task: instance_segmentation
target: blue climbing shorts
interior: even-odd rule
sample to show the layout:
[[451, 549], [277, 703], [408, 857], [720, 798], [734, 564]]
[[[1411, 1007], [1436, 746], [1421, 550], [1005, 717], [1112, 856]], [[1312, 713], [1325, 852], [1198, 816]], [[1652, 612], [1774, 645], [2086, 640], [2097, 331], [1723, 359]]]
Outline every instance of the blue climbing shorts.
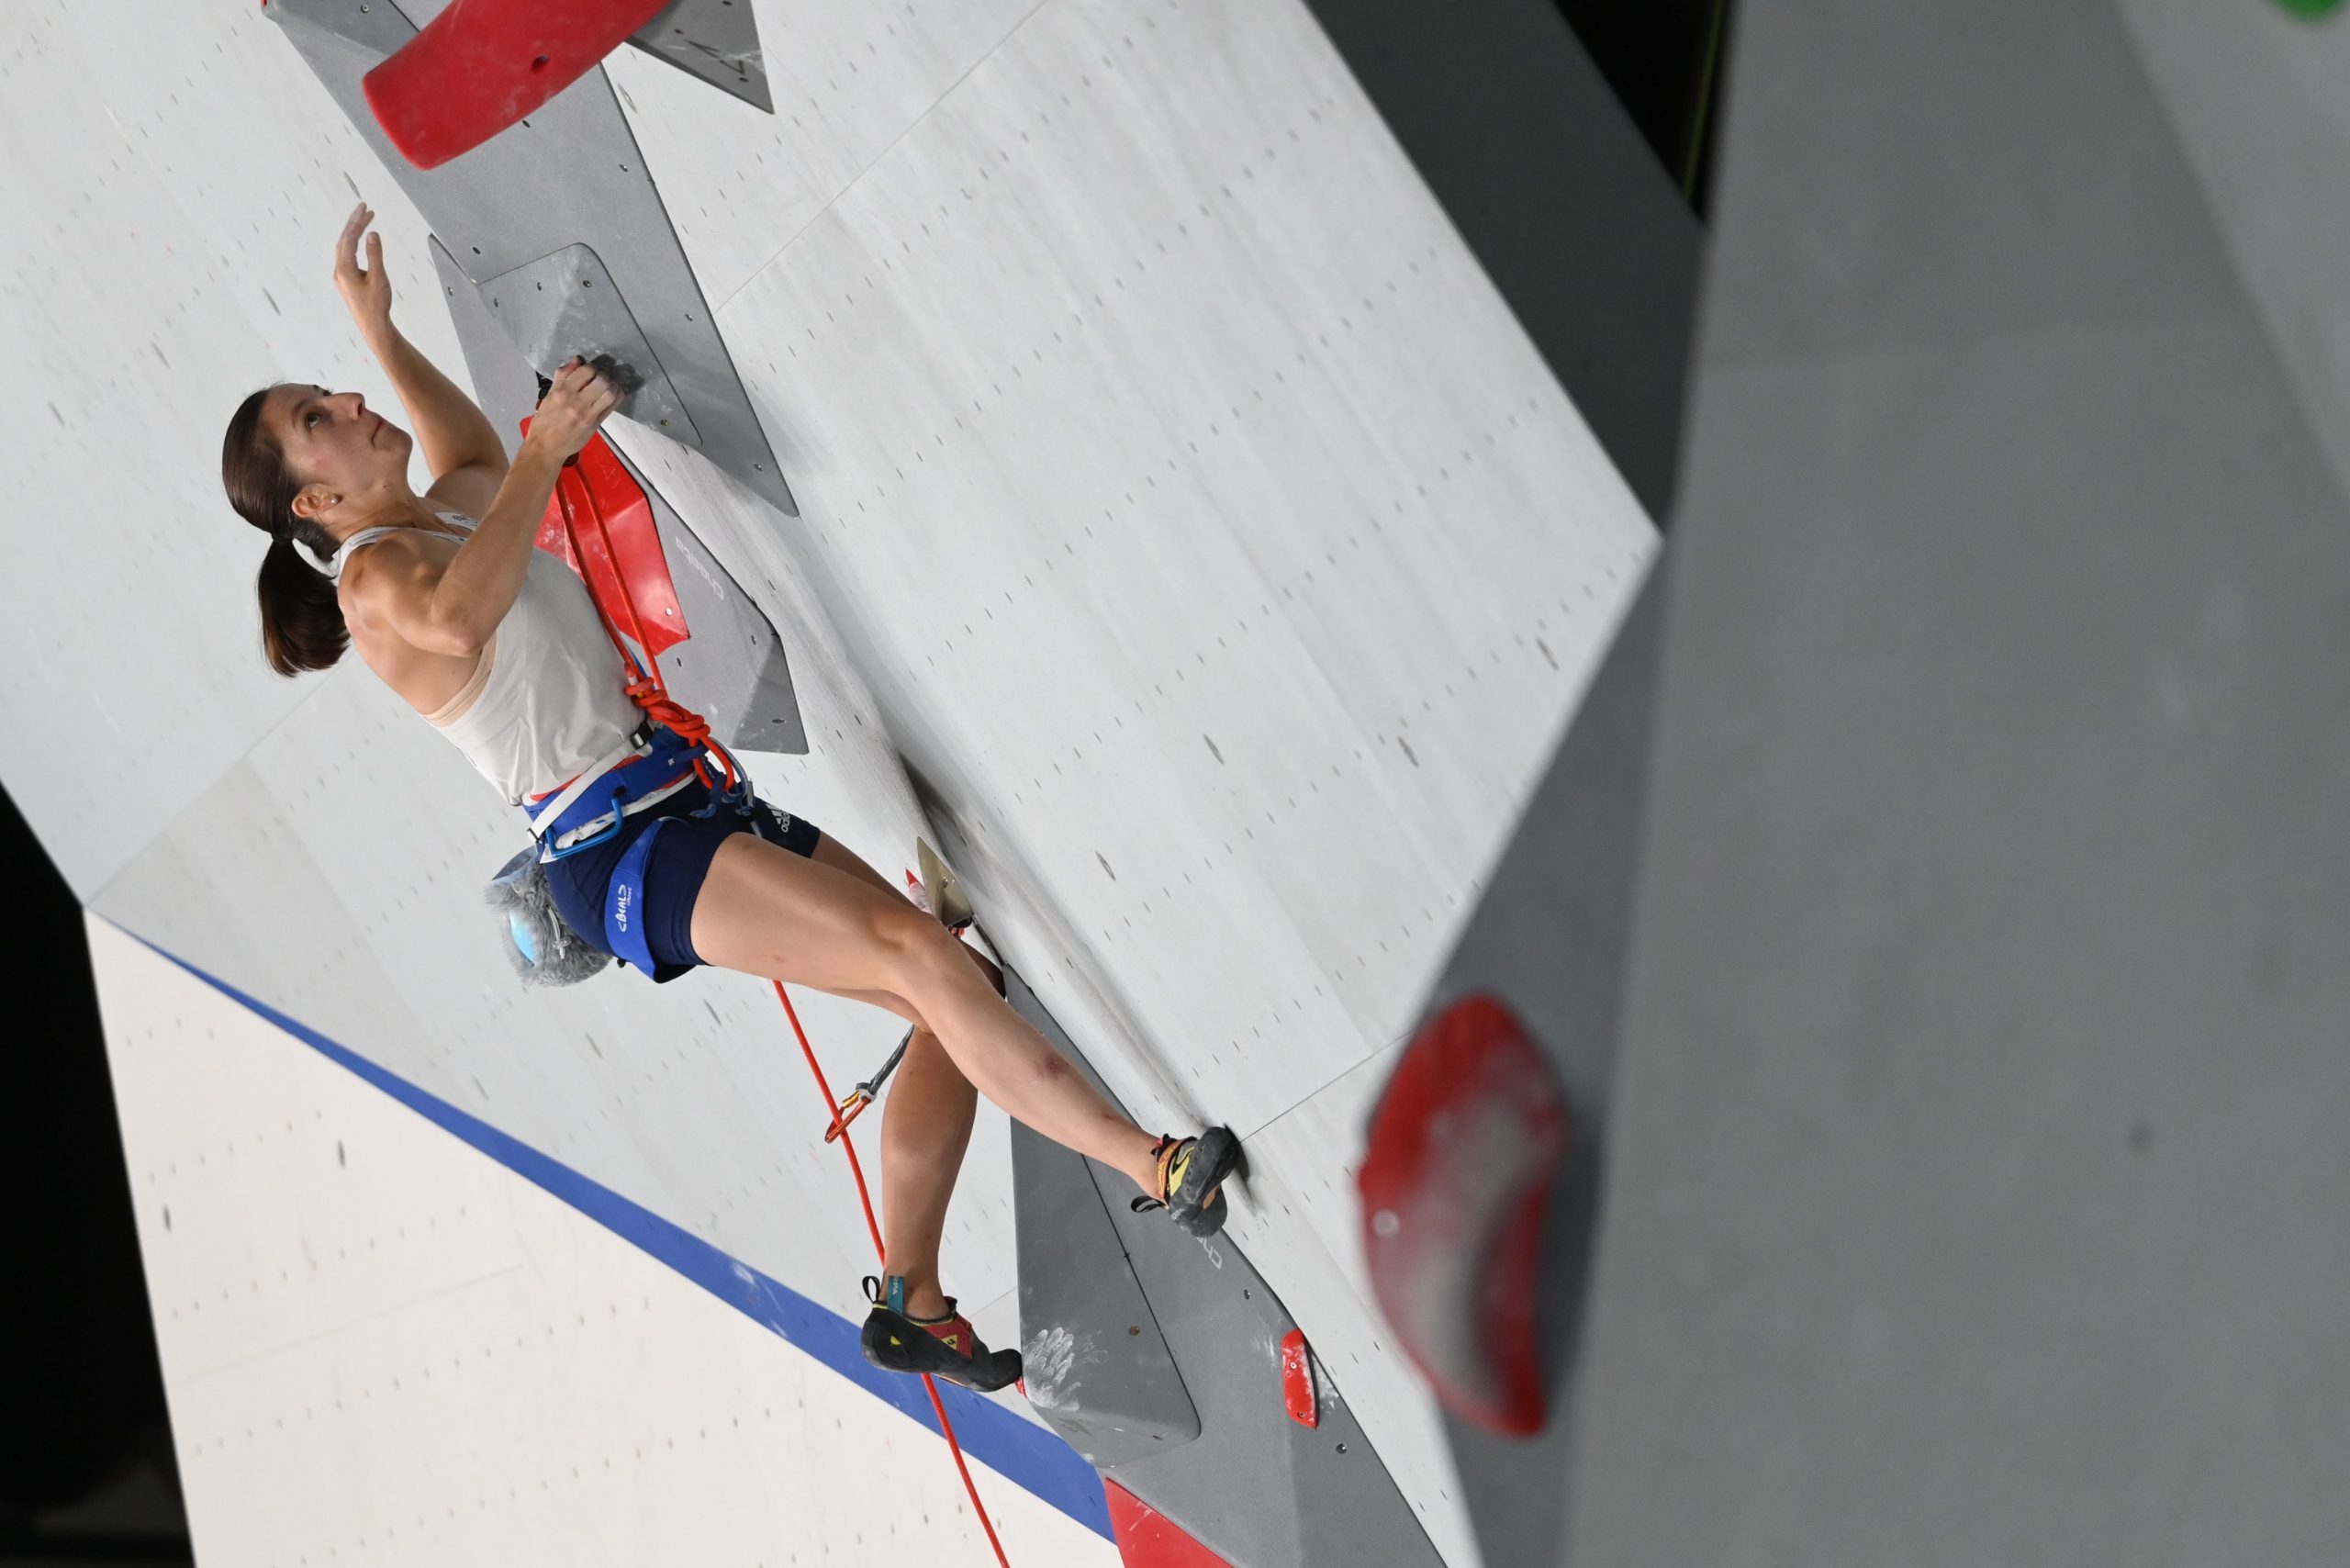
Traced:
[[565, 922], [592, 946], [628, 963], [608, 939], [606, 919], [611, 879], [632, 846], [658, 823], [662, 824], [645, 857], [642, 877], [641, 930], [654, 961], [651, 977], [656, 983], [666, 983], [704, 962], [692, 948], [689, 935], [692, 911], [711, 861], [723, 840], [736, 833], [752, 832], [804, 857], [812, 857], [821, 832], [812, 823], [787, 814], [753, 795], [749, 813], [723, 806], [707, 818], [689, 814], [711, 801], [710, 789], [696, 780], [645, 810], [625, 817], [620, 834], [594, 846], [548, 862], [543, 868], [554, 903]]

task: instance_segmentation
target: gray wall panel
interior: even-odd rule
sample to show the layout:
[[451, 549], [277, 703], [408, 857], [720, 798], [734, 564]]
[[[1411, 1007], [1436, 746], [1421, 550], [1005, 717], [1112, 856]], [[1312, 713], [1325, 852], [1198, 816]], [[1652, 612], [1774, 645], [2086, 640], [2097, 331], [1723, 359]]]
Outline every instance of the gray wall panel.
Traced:
[[2343, 1145], [2327, 1126], [2345, 1093], [2350, 869], [2337, 828], [2350, 801], [2350, 678], [2336, 653], [2350, 600], [2350, 518], [2119, 23], [2105, 6], [1999, 5], [1958, 14], [1809, 3], [1744, 11], [1730, 89], [1716, 271], [1673, 558], [1612, 1169], [1583, 1401], [1572, 1561], [1578, 1564], [2330, 1562], [2350, 1531], [2335, 1477], [2350, 1460], [2350, 1367], [2328, 1307], [2350, 1284]]
[[2322, 19], [2302, 18], [2281, 5], [2210, 6], [2165, 0], [2128, 0], [2119, 6], [2163, 107], [2221, 227], [2228, 248], [2342, 484], [2350, 487], [2350, 27], [2339, 12]]

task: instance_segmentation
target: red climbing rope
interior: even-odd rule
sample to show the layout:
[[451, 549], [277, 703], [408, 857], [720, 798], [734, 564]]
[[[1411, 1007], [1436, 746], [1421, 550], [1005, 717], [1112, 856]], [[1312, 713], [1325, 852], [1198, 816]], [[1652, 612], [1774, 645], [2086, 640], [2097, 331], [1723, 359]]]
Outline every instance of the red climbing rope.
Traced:
[[[1008, 1561], [973, 1482], [933, 1376], [927, 1372], [920, 1374], [978, 1518], [1002, 1568], [1009, 1568]], [[853, 1141], [844, 1126], [839, 1140], [847, 1157], [877, 1256], [886, 1268], [886, 1250]], [[780, 981], [774, 985], [828, 1109], [835, 1104], [822, 1071]]]
[[[711, 741], [708, 722], [674, 700], [667, 693], [614, 549], [602, 510], [584, 478], [580, 487], [612, 570], [620, 608], [626, 613], [636, 647], [645, 651], [642, 668], [602, 603], [592, 594], [600, 620], [633, 678], [627, 685], [628, 694], [648, 716], [688, 740], [708, 745], [724, 769], [724, 787], [731, 790], [738, 776], [726, 749]], [[873, 1245], [886, 1270], [886, 1249], [859, 1160], [818, 1060], [781, 981], [774, 988], [814, 1079], [850, 1166]], [[922, 1381], [974, 1510], [1001, 1568], [1010, 1564], [978, 1491], [933, 1376], [923, 1372]], [[572, 508], [559, 476], [554, 496], [572, 542], [574, 560], [581, 559]], [[699, 758], [694, 769], [705, 786], [713, 784]]]

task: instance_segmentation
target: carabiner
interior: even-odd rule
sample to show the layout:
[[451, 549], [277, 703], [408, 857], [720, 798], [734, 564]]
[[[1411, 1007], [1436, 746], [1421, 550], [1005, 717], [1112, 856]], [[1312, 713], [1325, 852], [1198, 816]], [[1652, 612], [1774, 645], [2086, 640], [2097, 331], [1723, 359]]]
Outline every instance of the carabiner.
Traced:
[[618, 835], [625, 823], [621, 804], [629, 793], [625, 786], [614, 786], [610, 802], [613, 819], [610, 825], [588, 837], [560, 848], [550, 850], [545, 857], [550, 860], [559, 859], [607, 842]]
[[914, 1033], [911, 1026], [873, 1078], [856, 1084], [836, 1108], [834, 1118], [824, 1136], [825, 1143], [834, 1142], [877, 1097], [881, 1088], [900, 1064]]

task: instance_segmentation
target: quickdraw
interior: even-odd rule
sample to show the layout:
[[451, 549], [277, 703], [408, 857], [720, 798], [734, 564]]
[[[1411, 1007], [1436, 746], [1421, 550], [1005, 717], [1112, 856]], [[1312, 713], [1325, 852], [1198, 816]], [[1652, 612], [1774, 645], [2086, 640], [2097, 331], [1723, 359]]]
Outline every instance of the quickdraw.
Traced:
[[910, 1027], [878, 1071], [869, 1079], [856, 1083], [835, 1107], [834, 1118], [823, 1136], [827, 1144], [837, 1141], [849, 1126], [878, 1097], [880, 1090], [903, 1058], [915, 1031]]
[[[912, 902], [938, 918], [959, 941], [973, 923], [972, 910], [953, 877], [924, 841], [917, 840], [917, 852], [924, 875], [919, 879], [911, 869], [905, 873]], [[833, 1120], [823, 1137], [828, 1144], [837, 1141], [854, 1121], [877, 1100], [880, 1090], [900, 1064], [916, 1030], [910, 1028], [877, 1072], [869, 1079], [859, 1082], [835, 1105]]]

